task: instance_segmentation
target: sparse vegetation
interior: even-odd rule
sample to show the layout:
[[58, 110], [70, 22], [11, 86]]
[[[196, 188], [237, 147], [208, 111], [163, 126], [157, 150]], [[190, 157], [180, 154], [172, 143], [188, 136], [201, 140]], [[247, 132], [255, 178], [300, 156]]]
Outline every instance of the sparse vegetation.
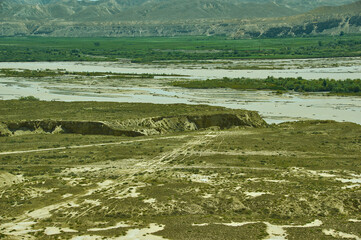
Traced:
[[[22, 236], [34, 236], [39, 239], [48, 238], [46, 228], [55, 226], [65, 230], [53, 237], [69, 238], [85, 235], [104, 237], [125, 236], [130, 229], [148, 229], [151, 223], [162, 225], [152, 234], [172, 239], [263, 239], [272, 235], [266, 224], [272, 224], [286, 231], [288, 239], [327, 238], [323, 229], [333, 229], [357, 236], [360, 223], [348, 219], [359, 219], [360, 192], [354, 182], [361, 172], [359, 165], [361, 127], [357, 124], [328, 121], [303, 121], [292, 123], [285, 123], [267, 128], [255, 128], [235, 129], [220, 131], [211, 130], [134, 138], [98, 135], [56, 134], [37, 134], [0, 137], [0, 177], [7, 172], [16, 181], [1, 188], [0, 209], [0, 229], [4, 235], [18, 234], [20, 230], [13, 227], [23, 223], [22, 216], [27, 215], [27, 229], [22, 232]], [[76, 103], [0, 101], [2, 111], [12, 108], [12, 115], [0, 114], [2, 122], [22, 118], [59, 118], [58, 112], [64, 112], [63, 118], [90, 119], [116, 119], [117, 115], [125, 119], [135, 115], [147, 116], [151, 113], [155, 115], [164, 111], [181, 113], [192, 111], [212, 112], [222, 109], [204, 106], [121, 104], [99, 103]], [[321, 222], [315, 226], [291, 228], [282, 225], [293, 225], [304, 226], [317, 220]], [[83, 108], [88, 110], [77, 115], [72, 112]], [[25, 152], [36, 149], [40, 152]], [[26, 151], [11, 154], [15, 151]]]

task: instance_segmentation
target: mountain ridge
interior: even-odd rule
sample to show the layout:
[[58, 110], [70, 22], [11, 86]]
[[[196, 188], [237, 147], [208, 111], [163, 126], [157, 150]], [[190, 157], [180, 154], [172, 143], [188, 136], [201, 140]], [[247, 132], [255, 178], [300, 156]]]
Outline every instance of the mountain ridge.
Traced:
[[[203, 35], [208, 36], [219, 35], [240, 38], [298, 36], [326, 34], [331, 35], [345, 33], [361, 33], [361, 0], [337, 7], [333, 6], [321, 7], [301, 14], [284, 6], [278, 6], [277, 1], [271, 2], [264, 0], [260, 0], [255, 3], [250, 3], [245, 0], [187, 0], [183, 1], [175, 0], [104, 0], [94, 1], [84, 0], [80, 2], [76, 0], [17, 0], [13, 5], [7, 0], [2, 0], [1, 5], [2, 30], [0, 36], [18, 36], [93, 37], [100, 36], [111, 37], [134, 36], [164, 36]], [[20, 6], [22, 2], [27, 2], [27, 7]]]
[[[243, 18], [264, 17], [287, 16], [293, 15], [300, 12], [284, 6], [280, 6], [272, 2], [260, 3], [238, 3], [237, 0], [186, 0], [182, 1], [176, 0], [158, 1], [142, 0], [131, 3], [127, 1], [113, 0], [92, 1], [56, 0], [52, 0], [45, 2], [37, 0], [19, 0], [16, 2], [10, 2], [6, 0], [2, 2], [3, 8], [0, 18], [11, 20], [17, 19], [30, 20], [41, 20], [45, 19], [52, 20], [57, 19], [79, 21], [99, 21], [99, 19], [108, 21], [131, 20], [137, 21], [144, 20], [176, 20], [205, 18], [214, 19], [222, 19]], [[260, 11], [262, 9], [266, 10]]]

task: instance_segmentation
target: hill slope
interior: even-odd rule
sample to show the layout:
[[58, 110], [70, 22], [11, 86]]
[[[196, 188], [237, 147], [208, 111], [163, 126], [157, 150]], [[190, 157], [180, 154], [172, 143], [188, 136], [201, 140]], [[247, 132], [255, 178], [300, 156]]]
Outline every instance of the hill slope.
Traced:
[[[292, 0], [280, 0], [271, 2], [267, 0], [260, 0], [252, 2], [245, 0], [140, 0], [133, 1], [127, 0], [101, 0], [95, 1], [85, 0], [81, 1], [75, 0], [2, 0], [0, 4], [0, 17], [2, 24], [0, 35], [5, 36], [55, 36], [86, 37], [105, 36], [109, 37], [130, 36], [167, 36], [190, 35], [224, 35], [234, 37], [269, 37], [315, 35], [322, 34], [361, 33], [361, 1], [354, 2], [346, 5], [321, 7], [305, 13], [300, 13], [301, 10], [296, 2]], [[322, 5], [327, 1], [313, 1], [313, 6]], [[330, 0], [326, 2], [335, 5], [335, 1]], [[339, 2], [349, 2], [349, 0]]]
[[243, 3], [236, 0], [231, 0], [227, 1], [221, 0], [186, 0], [182, 1], [178, 0], [163, 0], [149, 1], [142, 0], [131, 2], [132, 1], [114, 0], [88, 1], [66, 0], [49, 0], [45, 1], [37, 0], [23, 0], [13, 1], [5, 0], [2, 4], [1, 18], [11, 20], [30, 20], [42, 20], [46, 19], [50, 20], [57, 19], [79, 21], [100, 21], [105, 20], [110, 21], [129, 20], [133, 21], [154, 20], [173, 20], [196, 19], [202, 18], [213, 19], [247, 18], [258, 17], [271, 17], [288, 16], [293, 15], [299, 12], [288, 7], [270, 2], [260, 3], [247, 2]]

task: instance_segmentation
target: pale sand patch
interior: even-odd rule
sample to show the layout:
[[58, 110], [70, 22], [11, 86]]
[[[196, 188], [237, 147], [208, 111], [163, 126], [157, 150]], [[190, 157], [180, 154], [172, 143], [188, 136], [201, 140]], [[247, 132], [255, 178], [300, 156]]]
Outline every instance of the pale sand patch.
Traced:
[[97, 183], [99, 187], [107, 187], [113, 184], [115, 182], [112, 180], [106, 180], [106, 181], [99, 183]]
[[[258, 222], [241, 222], [243, 223], [237, 222], [232, 222], [230, 223], [213, 223], [216, 225], [222, 225], [234, 227], [238, 227], [243, 226], [249, 224], [254, 224]], [[192, 226], [200, 226], [198, 227], [204, 226], [208, 226], [211, 224], [207, 223], [195, 224], [193, 222]]]
[[265, 181], [263, 182], [279, 183], [290, 183], [290, 181], [286, 180], [282, 180], [270, 179], [254, 178], [249, 178], [245, 180], [248, 180], [246, 181], [258, 182]]
[[51, 217], [52, 215], [50, 212], [58, 209], [64, 207], [70, 208], [71, 207], [77, 207], [81, 206], [73, 202], [66, 202], [64, 203], [55, 204], [48, 206], [44, 207], [31, 212], [28, 212], [26, 215], [34, 219], [45, 219]]
[[97, 188], [88, 190], [88, 192], [83, 196], [88, 196], [93, 194], [94, 192], [102, 190], [114, 184], [114, 181], [110, 180], [106, 180], [106, 181], [98, 183], [96, 184], [100, 187]]
[[250, 224], [254, 224], [256, 222], [243, 222], [241, 223], [234, 222], [230, 223], [223, 223], [222, 225], [234, 227], [239, 227]]
[[79, 231], [68, 228], [62, 228], [61, 231], [67, 233], [75, 233]]
[[80, 182], [86, 178], [80, 178], [82, 177], [77, 178], [63, 177], [62, 179], [66, 181], [67, 181], [67, 185], [74, 186], [78, 185], [79, 183]]
[[151, 204], [156, 202], [158, 201], [154, 198], [149, 198], [151, 199], [147, 199], [143, 200], [144, 203], [148, 203]]
[[357, 178], [361, 178], [361, 174], [355, 174], [354, 173], [350, 174], [350, 175]]
[[73, 194], [65, 194], [61, 197], [63, 198], [67, 198], [73, 196]]
[[87, 231], [93, 232], [100, 231], [105, 231], [113, 229], [128, 227], [131, 227], [132, 225], [127, 224], [123, 222], [120, 222], [118, 223], [114, 226], [107, 227], [103, 228], [96, 228], [88, 229]]
[[193, 223], [192, 226], [208, 226], [209, 224], [210, 223], [205, 223], [197, 224]]
[[349, 189], [356, 188], [361, 186], [361, 184], [352, 184], [354, 185], [350, 185], [342, 187], [342, 189]]
[[285, 229], [286, 228], [303, 228], [318, 227], [322, 225], [324, 223], [323, 222], [319, 220], [316, 220], [312, 222], [304, 225], [274, 225], [270, 223], [266, 222], [263, 223], [266, 224], [267, 228], [267, 230], [266, 230], [269, 235], [268, 237], [263, 240], [287, 240], [287, 233]]
[[137, 188], [146, 186], [144, 185], [141, 186], [129, 187], [120, 192], [114, 194], [114, 195], [118, 195], [120, 196], [113, 197], [111, 198], [120, 199], [131, 198], [135, 198], [139, 197], [140, 193], [137, 192]]
[[9, 223], [2, 224], [0, 227], [0, 232], [11, 236], [24, 236], [30, 233], [41, 231], [42, 230], [35, 230], [31, 227], [37, 223], [33, 221], [26, 221], [28, 222]]
[[207, 199], [213, 197], [213, 194], [205, 194], [201, 197]]
[[27, 193], [33, 198], [39, 197], [44, 195], [46, 193], [50, 193], [54, 191], [55, 190], [56, 190], [55, 188], [51, 189], [40, 188], [30, 187], [26, 189]]
[[55, 209], [56, 209], [62, 205], [52, 205], [50, 206], [49, 206], [39, 209], [36, 210], [26, 214], [28, 216], [34, 219], [45, 219], [50, 217], [53, 215], [49, 212], [51, 211]]
[[140, 194], [141, 193], [137, 193], [137, 187], [134, 187], [130, 189], [130, 192], [125, 196], [128, 197], [135, 198], [139, 196]]
[[99, 236], [95, 236], [86, 235], [82, 236], [76, 236], [70, 239], [73, 240], [100, 240], [104, 237]]
[[266, 194], [270, 194], [266, 192], [244, 192], [244, 194], [250, 197], [258, 197]]
[[267, 180], [263, 180], [267, 182], [278, 183], [288, 183], [291, 181], [285, 180], [272, 180], [274, 179], [269, 180], [265, 179]]
[[[36, 232], [43, 231], [48, 235], [54, 235], [59, 234], [60, 229], [54, 227], [50, 227], [45, 229], [38, 229], [34, 230], [33, 227], [37, 222], [33, 221], [26, 221], [22, 222], [8, 223], [0, 225], [0, 231], [7, 234], [7, 235], [18, 236], [24, 236], [30, 233]], [[45, 219], [51, 217], [52, 215], [50, 212], [57, 209], [64, 207], [76, 207], [80, 206], [78, 205], [73, 202], [67, 202], [59, 204], [55, 204], [30, 212], [26, 213], [27, 216], [37, 220], [41, 219]], [[64, 229], [66, 230], [70, 230], [68, 231], [73, 232], [75, 231], [70, 229]]]
[[358, 222], [361, 222], [361, 220], [355, 219], [349, 219], [349, 222], [356, 222], [354, 223]]
[[67, 202], [66, 205], [60, 207], [72, 208], [79, 207], [81, 206], [73, 201], [69, 202]]
[[56, 227], [47, 227], [46, 229], [45, 227], [44, 234], [45, 234], [49, 236], [52, 235], [57, 235], [61, 233], [61, 232], [60, 228]]
[[100, 200], [99, 199], [95, 200], [89, 200], [87, 199], [82, 203], [89, 204], [96, 206], [100, 206], [101, 204]]
[[304, 154], [304, 152], [300, 152], [280, 151], [233, 151], [221, 152], [208, 150], [206, 151], [192, 151], [193, 154], [198, 154], [204, 156], [220, 155], [239, 156], [249, 156], [247, 155], [254, 156], [277, 156], [282, 155], [289, 156], [294, 155], [299, 156], [303, 156]]
[[269, 236], [264, 239], [266, 240], [286, 240], [287, 233], [286, 232], [283, 226], [274, 225], [267, 222], [263, 223], [266, 224], [267, 228], [266, 230]]
[[53, 191], [58, 189], [56, 188], [51, 188], [53, 189], [48, 189], [43, 192], [46, 193], [50, 193], [55, 192]]
[[152, 234], [160, 231], [164, 229], [165, 226], [164, 225], [160, 225], [153, 223], [151, 224], [150, 224], [148, 228], [138, 229], [134, 229], [128, 230], [126, 235], [118, 238], [120, 240], [135, 240], [133, 239], [142, 240], [164, 240], [165, 238], [159, 236], [153, 235]]
[[65, 169], [62, 173], [64, 174], [77, 173], [92, 172], [97, 171], [103, 169], [99, 167], [78, 167], [76, 168], [71, 168]]
[[361, 238], [355, 235], [342, 232], [337, 231], [333, 229], [328, 229], [330, 230], [325, 229], [321, 231], [326, 235], [327, 235], [337, 238], [341, 238], [352, 239], [361, 240]]
[[213, 174], [208, 176], [199, 174], [192, 174], [190, 175], [182, 174], [177, 175], [182, 178], [187, 178], [189, 177], [192, 182], [205, 183], [211, 183], [213, 179], [213, 178], [217, 177], [217, 174]]
[[351, 174], [354, 176], [359, 177], [357, 178], [353, 178], [349, 179], [343, 178], [336, 178], [336, 180], [341, 182], [344, 183], [348, 183], [352, 185], [343, 186], [342, 189], [349, 189], [356, 188], [361, 186], [361, 180], [360, 175]]
[[0, 187], [9, 186], [20, 183], [24, 181], [24, 177], [21, 175], [14, 175], [7, 172], [0, 172]]
[[[163, 230], [165, 226], [152, 223], [147, 228], [139, 229], [132, 229], [128, 230], [125, 236], [116, 237], [110, 238], [106, 238], [109, 240], [168, 240], [164, 238], [159, 236], [157, 236], [152, 234], [160, 231]], [[70, 240], [100, 240], [105, 238], [101, 236], [91, 235], [86, 235], [82, 236], [75, 236]]]
[[[268, 236], [263, 240], [287, 240], [287, 235], [286, 228], [301, 228], [318, 227], [322, 225], [322, 221], [318, 220], [316, 220], [312, 222], [304, 225], [274, 225], [268, 222], [241, 222], [221, 223], [215, 223], [213, 224], [237, 227], [243, 226], [249, 224], [264, 223], [267, 227], [266, 232], [267, 230]], [[202, 223], [200, 224], [192, 224], [192, 226], [199, 226], [199, 227], [211, 225], [208, 223]]]
[[314, 220], [316, 221], [307, 224], [303, 226], [299, 226], [302, 227], [318, 227], [322, 225], [323, 223], [323, 222], [319, 220]]
[[361, 184], [361, 178], [348, 179], [342, 178], [336, 178], [337, 181], [341, 181], [343, 183], [356, 183]]
[[336, 175], [327, 173], [328, 172], [322, 172], [311, 170], [308, 171], [314, 175], [317, 175], [323, 177], [331, 178], [336, 177]]

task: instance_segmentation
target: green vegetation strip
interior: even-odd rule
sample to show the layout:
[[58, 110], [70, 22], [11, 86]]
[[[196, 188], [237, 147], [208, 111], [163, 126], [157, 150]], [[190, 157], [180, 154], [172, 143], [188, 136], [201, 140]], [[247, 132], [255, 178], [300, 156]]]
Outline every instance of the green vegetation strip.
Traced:
[[26, 69], [22, 70], [0, 69], [0, 76], [7, 77], [21, 77], [32, 78], [51, 77], [69, 75], [82, 76], [89, 77], [87, 76], [100, 77], [105, 77], [108, 79], [132, 78], [153, 78], [156, 76], [184, 76], [182, 75], [178, 75], [156, 74], [134, 74], [124, 73], [102, 72], [71, 72], [63, 70], [30, 70]]
[[37, 37], [8, 37], [0, 38], [0, 61], [6, 62], [15, 61], [119, 61], [119, 59], [129, 59], [134, 62], [139, 62], [146, 63], [155, 61], [172, 60], [186, 61], [197, 60], [230, 59], [285, 58], [345, 57], [360, 56], [361, 48], [361, 35], [345, 35], [343, 36], [331, 36], [288, 38], [256, 39], [232, 39], [224, 37], [202, 37], [198, 36], [178, 37], [150, 37], [128, 38], [59, 38]]
[[269, 77], [265, 79], [236, 78], [232, 79], [228, 78], [206, 80], [184, 81], [177, 81], [170, 83], [172, 86], [197, 89], [227, 88], [242, 90], [274, 90], [280, 92], [288, 90], [299, 92], [328, 92], [334, 94], [338, 94], [361, 95], [361, 79], [352, 80], [348, 79], [343, 81], [339, 81], [327, 79], [309, 80], [302, 79], [301, 77], [297, 78], [279, 78]]

